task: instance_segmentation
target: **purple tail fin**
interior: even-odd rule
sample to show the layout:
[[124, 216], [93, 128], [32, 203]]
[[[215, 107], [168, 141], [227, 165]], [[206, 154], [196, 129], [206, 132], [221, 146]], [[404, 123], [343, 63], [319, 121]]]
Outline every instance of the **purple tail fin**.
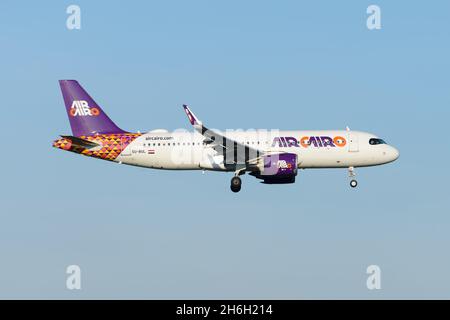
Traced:
[[124, 131], [115, 125], [112, 121], [100, 107], [81, 86], [76, 80], [60, 80], [59, 82], [63, 96], [71, 127], [74, 136], [86, 136], [95, 134], [118, 133], [126, 133]]

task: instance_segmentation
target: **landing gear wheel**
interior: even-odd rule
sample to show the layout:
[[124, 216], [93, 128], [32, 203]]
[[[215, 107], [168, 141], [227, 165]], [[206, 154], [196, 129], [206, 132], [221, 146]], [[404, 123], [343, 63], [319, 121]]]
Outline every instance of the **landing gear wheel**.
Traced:
[[235, 192], [235, 193], [240, 191], [241, 189], [242, 182], [240, 178], [237, 176], [236, 176], [231, 179], [231, 187], [230, 185], [231, 191]]
[[350, 186], [353, 188], [357, 187], [358, 183], [356, 180], [351, 180], [350, 182]]

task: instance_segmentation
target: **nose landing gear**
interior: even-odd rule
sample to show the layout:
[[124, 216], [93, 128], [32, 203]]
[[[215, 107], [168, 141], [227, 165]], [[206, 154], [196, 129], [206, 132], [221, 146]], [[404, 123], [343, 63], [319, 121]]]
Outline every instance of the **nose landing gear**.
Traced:
[[357, 180], [355, 178], [356, 175], [354, 171], [354, 167], [349, 167], [348, 170], [349, 174], [349, 178], [353, 179], [350, 181], [350, 185], [352, 188], [356, 188], [358, 184]]

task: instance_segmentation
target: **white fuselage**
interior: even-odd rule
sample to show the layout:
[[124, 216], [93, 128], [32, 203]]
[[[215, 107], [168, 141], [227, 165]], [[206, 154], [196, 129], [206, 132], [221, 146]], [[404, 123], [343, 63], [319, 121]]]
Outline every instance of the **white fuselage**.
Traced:
[[[368, 142], [378, 136], [366, 132], [337, 130], [299, 131], [277, 131], [257, 130], [255, 131], [243, 131], [225, 132], [228, 138], [264, 152], [278, 152], [295, 153], [298, 158], [298, 168], [332, 168], [372, 166], [392, 162], [398, 158], [399, 152], [393, 147], [387, 144], [372, 144]], [[224, 164], [224, 159], [211, 145], [204, 142], [205, 138], [199, 132], [170, 132], [162, 130], [156, 130], [144, 134], [137, 138], [125, 148], [115, 161], [126, 164], [159, 169], [188, 170], [206, 170], [229, 171]]]

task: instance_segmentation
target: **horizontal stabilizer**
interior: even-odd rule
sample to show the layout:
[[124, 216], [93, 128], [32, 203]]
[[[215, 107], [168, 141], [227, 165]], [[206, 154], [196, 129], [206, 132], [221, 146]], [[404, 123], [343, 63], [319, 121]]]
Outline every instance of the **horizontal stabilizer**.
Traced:
[[94, 142], [77, 137], [73, 136], [71, 136], [61, 135], [62, 138], [69, 140], [72, 142], [72, 145], [84, 148], [89, 149], [101, 146], [101, 145], [95, 142]]

